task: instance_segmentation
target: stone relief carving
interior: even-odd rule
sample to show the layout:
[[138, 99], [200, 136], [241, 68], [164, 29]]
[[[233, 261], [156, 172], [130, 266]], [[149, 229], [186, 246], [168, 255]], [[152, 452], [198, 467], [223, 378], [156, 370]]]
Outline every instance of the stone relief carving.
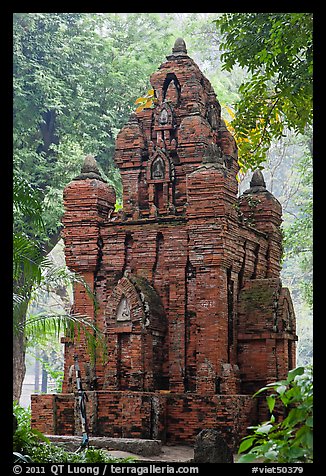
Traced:
[[[155, 114], [155, 127], [159, 130], [163, 128], [164, 129], [174, 129], [176, 125], [176, 121], [175, 112], [172, 103], [164, 100], [161, 105], [158, 106], [154, 114]], [[173, 80], [172, 83], [174, 85]]]
[[127, 321], [131, 319], [130, 310], [130, 308], [127, 300], [125, 296], [124, 295], [121, 299], [121, 300], [118, 307], [117, 312], [116, 320], [119, 321]]
[[213, 129], [218, 129], [219, 123], [219, 119], [217, 111], [215, 107], [211, 104], [209, 107], [208, 111], [207, 116], [208, 121]]
[[152, 165], [152, 171], [151, 178], [155, 180], [164, 180], [165, 171], [165, 167], [163, 159], [159, 156], [154, 160], [154, 161]]
[[168, 123], [168, 113], [166, 109], [164, 108], [161, 112], [159, 119], [159, 123], [162, 125], [164, 125]]

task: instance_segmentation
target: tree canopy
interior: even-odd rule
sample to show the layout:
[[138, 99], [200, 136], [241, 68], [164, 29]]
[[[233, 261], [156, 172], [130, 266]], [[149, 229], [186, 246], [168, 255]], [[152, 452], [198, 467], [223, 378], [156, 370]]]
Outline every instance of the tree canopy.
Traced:
[[241, 99], [235, 103], [235, 117], [232, 123], [238, 144], [240, 159], [243, 173], [249, 169], [262, 168], [269, 148], [273, 139], [280, 139], [287, 128], [297, 133], [304, 133], [306, 126], [312, 124], [313, 116], [312, 106], [313, 92], [312, 82], [313, 74], [313, 17], [311, 13], [226, 13], [216, 20], [216, 25], [222, 34], [222, 41], [220, 47], [223, 52], [221, 56], [225, 69], [231, 71], [235, 65], [239, 65], [247, 70], [247, 75], [239, 89]]

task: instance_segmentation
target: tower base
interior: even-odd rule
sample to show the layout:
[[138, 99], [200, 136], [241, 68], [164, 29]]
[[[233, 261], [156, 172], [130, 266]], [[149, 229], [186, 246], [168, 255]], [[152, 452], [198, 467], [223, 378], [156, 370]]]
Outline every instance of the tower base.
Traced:
[[[225, 438], [231, 448], [236, 448], [241, 438], [245, 436], [247, 427], [256, 422], [257, 410], [257, 400], [248, 395], [202, 395], [194, 393], [149, 392], [103, 391], [88, 391], [86, 408], [90, 435], [124, 438], [158, 439], [165, 443], [193, 444], [195, 437], [202, 429], [211, 428], [217, 429]], [[81, 433], [77, 402], [74, 393], [62, 394], [32, 395], [31, 403], [32, 411], [32, 426], [45, 434], [72, 435]]]

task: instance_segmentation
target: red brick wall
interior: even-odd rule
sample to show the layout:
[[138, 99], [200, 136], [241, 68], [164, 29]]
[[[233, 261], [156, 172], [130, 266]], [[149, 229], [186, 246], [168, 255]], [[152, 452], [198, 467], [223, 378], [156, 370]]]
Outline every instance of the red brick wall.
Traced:
[[75, 399], [73, 394], [49, 394], [45, 395], [31, 395], [31, 402], [32, 419], [31, 423], [32, 427], [37, 429], [45, 434], [71, 435], [75, 434]]
[[[97, 392], [87, 392], [88, 399], [86, 406], [90, 434], [102, 436], [155, 439], [161, 439], [170, 443], [193, 444], [196, 436], [203, 428], [214, 428], [219, 430], [233, 447], [237, 446], [240, 438], [246, 434], [246, 428], [257, 420], [257, 401], [248, 396], [242, 395], [222, 395], [204, 396], [196, 394], [186, 394], [170, 393], [164, 394], [145, 392], [99, 391]], [[51, 395], [43, 395], [33, 396], [32, 402], [33, 420], [33, 426], [46, 434], [80, 434], [81, 430], [79, 416], [73, 396], [69, 394], [58, 397]], [[53, 420], [53, 414], [56, 422], [56, 429], [48, 422]], [[73, 416], [75, 411], [75, 425]]]
[[171, 394], [167, 398], [167, 440], [170, 442], [181, 443], [188, 443], [192, 444], [196, 435], [204, 428], [214, 428], [219, 430], [225, 437], [231, 446], [236, 447], [240, 438], [246, 434], [246, 427], [256, 421], [256, 408], [257, 402], [253, 400], [250, 396], [240, 395], [223, 395], [205, 396], [193, 394], [189, 395], [185, 394], [181, 395]]

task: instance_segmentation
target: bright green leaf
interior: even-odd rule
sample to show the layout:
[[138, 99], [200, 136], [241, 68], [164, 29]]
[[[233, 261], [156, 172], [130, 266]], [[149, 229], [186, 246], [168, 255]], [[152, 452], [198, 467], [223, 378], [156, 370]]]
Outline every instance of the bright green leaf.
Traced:
[[255, 437], [248, 437], [250, 438], [243, 439], [241, 443], [239, 448], [238, 453], [243, 453], [243, 452], [248, 450], [253, 444], [256, 439]]
[[272, 413], [275, 405], [275, 397], [272, 395], [266, 397], [267, 402], [270, 413]]

